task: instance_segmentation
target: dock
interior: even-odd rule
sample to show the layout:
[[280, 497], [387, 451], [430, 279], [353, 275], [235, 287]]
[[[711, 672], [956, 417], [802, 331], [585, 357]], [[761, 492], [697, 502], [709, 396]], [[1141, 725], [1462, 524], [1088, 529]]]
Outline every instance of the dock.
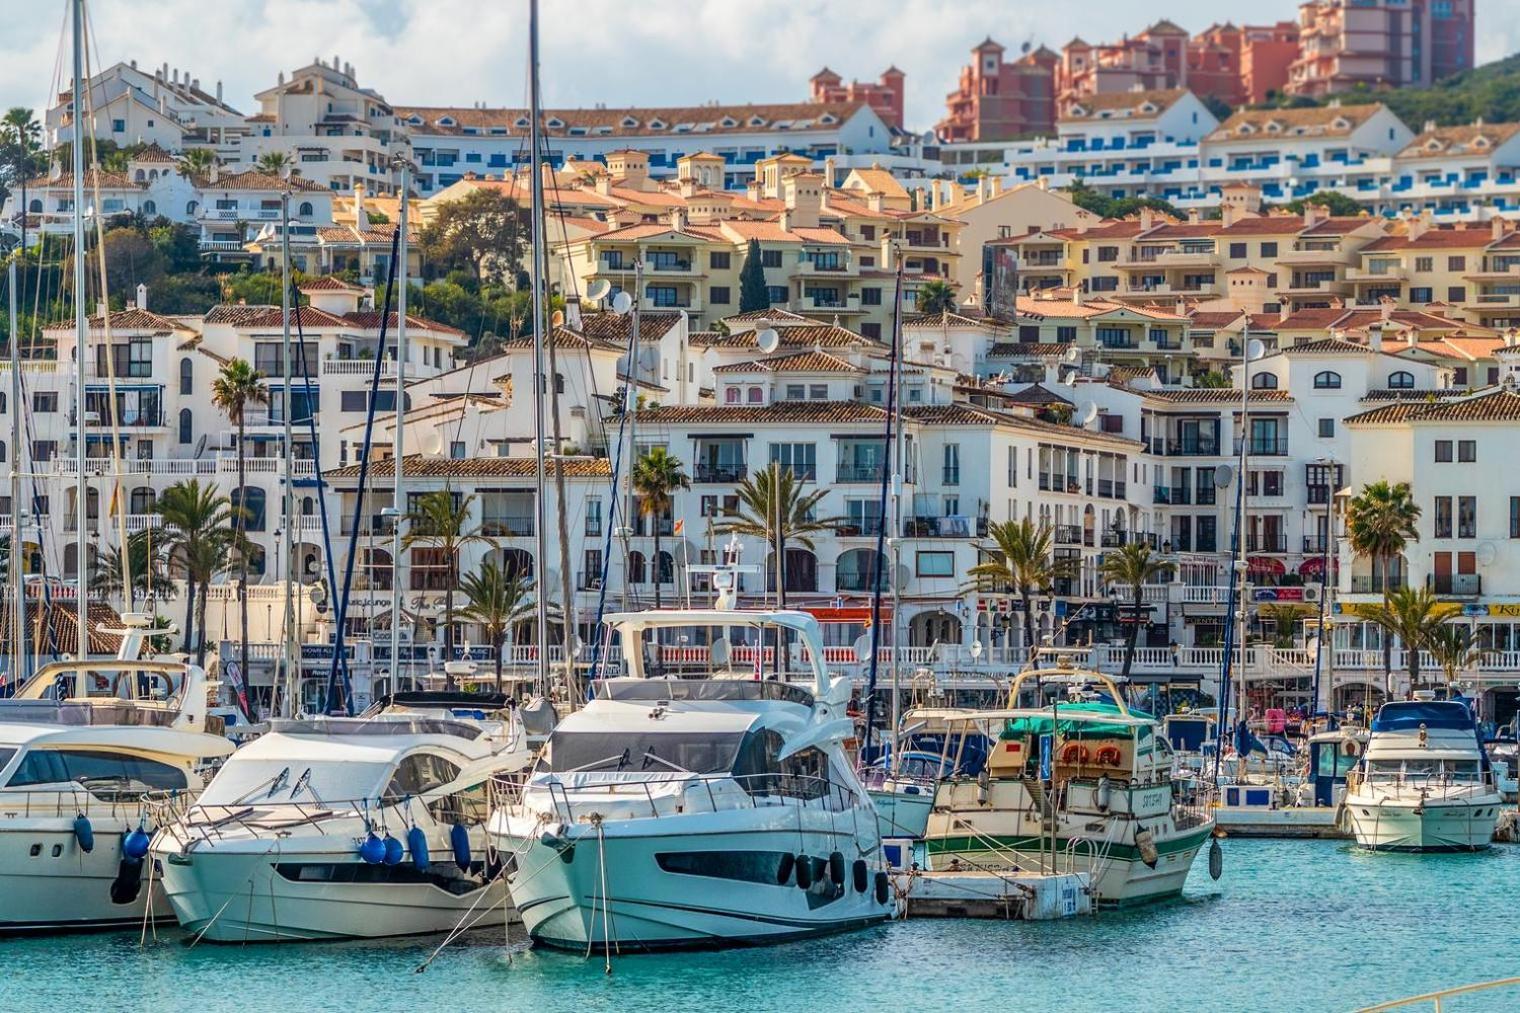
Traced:
[[1009, 920], [1052, 920], [1092, 913], [1088, 873], [1060, 873], [1044, 874], [1014, 871], [958, 870], [931, 871], [914, 870], [894, 874], [894, 885], [903, 902], [903, 918], [971, 918]]
[[1286, 807], [1280, 808], [1219, 806], [1213, 810], [1217, 828], [1232, 837], [1336, 839], [1350, 839], [1353, 835], [1339, 818], [1340, 809], [1328, 807]]

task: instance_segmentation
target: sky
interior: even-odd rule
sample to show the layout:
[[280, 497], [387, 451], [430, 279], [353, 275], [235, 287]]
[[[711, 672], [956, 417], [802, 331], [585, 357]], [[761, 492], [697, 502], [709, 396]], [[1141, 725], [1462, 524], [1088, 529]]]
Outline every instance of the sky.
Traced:
[[[1136, 32], [1162, 16], [1195, 33], [1217, 20], [1257, 23], [1295, 18], [1294, 0], [1087, 0], [1052, 4], [1031, 0], [628, 0], [541, 0], [542, 86], [545, 106], [622, 106], [794, 101], [806, 98], [808, 78], [826, 64], [847, 79], [873, 80], [891, 63], [906, 71], [908, 126], [926, 130], [936, 121], [972, 46], [989, 35], [1016, 53], [1025, 41], [1057, 48], [1079, 33], [1092, 43]], [[318, 54], [353, 64], [360, 83], [399, 105], [525, 105], [526, 0], [89, 0], [97, 66], [135, 59], [142, 68], [169, 64], [199, 78], [209, 92], [220, 78], [227, 102], [246, 114], [258, 110], [253, 95]], [[67, 65], [64, 28], [67, 0], [2, 0], [7, 9], [0, 35], [0, 107], [44, 105]], [[1477, 55], [1480, 64], [1520, 50], [1520, 0], [1478, 0]]]

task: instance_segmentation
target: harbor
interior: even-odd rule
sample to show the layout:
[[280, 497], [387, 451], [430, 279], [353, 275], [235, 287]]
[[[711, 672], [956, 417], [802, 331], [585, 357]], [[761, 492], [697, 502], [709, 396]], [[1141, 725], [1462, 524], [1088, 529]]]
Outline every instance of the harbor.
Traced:
[[[1127, 1011], [1273, 1008], [1311, 1013], [1353, 1010], [1379, 1001], [1512, 974], [1508, 945], [1520, 892], [1520, 849], [1506, 847], [1475, 855], [1395, 856], [1367, 854], [1338, 841], [1226, 841], [1228, 876], [1215, 884], [1199, 862], [1177, 903], [1068, 921], [1021, 922], [908, 919], [853, 934], [759, 949], [614, 958], [610, 977], [599, 959], [527, 947], [521, 929], [473, 934], [439, 954], [423, 974], [413, 973], [435, 950], [436, 940], [219, 947], [189, 946], [186, 934], [164, 929], [141, 945], [138, 931], [71, 938], [63, 961], [56, 938], [5, 941], [7, 1007], [17, 1013], [101, 1008], [101, 999], [171, 1013], [227, 1008], [230, 993], [243, 1009], [286, 1008], [298, 992], [301, 1008], [321, 1013], [352, 1009], [357, 996], [384, 994], [384, 1005], [423, 1007], [443, 1002], [460, 1012], [705, 1009], [718, 1013], [815, 1008], [824, 988], [831, 1008], [856, 1009], [880, 1004], [884, 995], [920, 996], [933, 1006], [980, 1004], [1002, 995], [1016, 1008]], [[1513, 991], [1471, 996], [1448, 1008], [1473, 1011], [1514, 1009]]]

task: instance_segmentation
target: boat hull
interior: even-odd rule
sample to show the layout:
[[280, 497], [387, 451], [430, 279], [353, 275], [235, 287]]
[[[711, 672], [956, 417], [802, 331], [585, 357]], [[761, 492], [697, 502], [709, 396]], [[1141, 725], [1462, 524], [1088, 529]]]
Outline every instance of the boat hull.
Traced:
[[[342, 878], [383, 875], [384, 867], [366, 865], [352, 853], [272, 851], [260, 840], [258, 852], [224, 849], [172, 853], [162, 860], [164, 889], [175, 916], [186, 930], [216, 942], [278, 942], [390, 937], [445, 932], [480, 915], [476, 928], [500, 927], [509, 915], [502, 880], [457, 893], [431, 882], [418, 882], [419, 872], [407, 861], [392, 881], [342, 882]], [[330, 879], [319, 881], [301, 879], [304, 869], [319, 870]], [[435, 863], [431, 871], [453, 870]]]
[[1382, 799], [1377, 801], [1348, 799], [1346, 807], [1353, 832], [1360, 847], [1376, 851], [1437, 852], [1483, 850], [1491, 845], [1501, 804], [1496, 796], [1491, 799], [1450, 801], [1452, 802]]
[[[855, 890], [852, 865], [861, 855], [847, 817], [839, 817], [839, 831], [800, 829], [796, 811], [777, 808], [775, 816], [758, 813], [775, 825], [735, 828], [731, 812], [721, 826], [704, 815], [660, 819], [607, 821], [600, 840], [593, 826], [580, 824], [532, 836], [544, 826], [531, 819], [511, 818], [492, 843], [518, 856], [509, 883], [512, 899], [533, 941], [547, 946], [577, 951], [693, 949], [765, 944], [858, 929], [880, 922], [894, 914], [894, 898], [879, 903], [874, 892], [878, 862], [871, 861], [866, 892]], [[827, 872], [807, 890], [798, 887], [794, 874], [785, 885], [778, 881], [783, 855], [805, 854], [825, 859], [836, 850], [847, 857], [844, 885], [834, 885]]]
[[173, 918], [161, 882], [154, 876], [151, 883], [147, 862], [137, 864], [137, 893], [122, 903], [112, 898], [112, 885], [122, 874], [121, 835], [115, 831], [96, 833], [93, 850], [87, 853], [78, 844], [71, 819], [9, 820], [0, 829], [0, 934], [102, 930], [141, 925], [150, 911], [155, 919]]
[[876, 810], [879, 833], [884, 838], [912, 838], [916, 840], [924, 837], [933, 805], [933, 790], [921, 790], [915, 785], [898, 785], [867, 790]]

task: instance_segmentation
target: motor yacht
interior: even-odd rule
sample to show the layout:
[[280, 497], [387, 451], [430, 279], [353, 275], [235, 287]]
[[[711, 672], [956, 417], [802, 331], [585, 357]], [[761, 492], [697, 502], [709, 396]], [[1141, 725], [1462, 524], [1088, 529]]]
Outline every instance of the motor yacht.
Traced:
[[125, 629], [101, 631], [123, 638], [117, 659], [46, 664], [0, 705], [0, 933], [113, 928], [140, 924], [145, 917], [171, 917], [160, 880], [145, 858], [154, 825], [151, 798], [167, 793], [190, 798], [203, 786], [203, 766], [234, 751], [231, 741], [206, 731], [208, 696], [213, 690], [203, 669], [182, 659], [136, 660], [144, 644], [144, 625], [128, 615]]
[[[882, 862], [877, 817], [842, 747], [854, 730], [846, 710], [852, 687], [827, 673], [818, 621], [806, 612], [722, 609], [632, 612], [607, 617], [621, 642], [626, 674], [596, 681], [592, 700], [557, 725], [518, 801], [493, 813], [490, 838], [515, 863], [508, 881], [513, 901], [535, 942], [574, 950], [691, 948], [774, 942], [863, 927], [886, 919], [896, 907]], [[809, 675], [806, 685], [760, 677], [758, 665], [729, 666], [731, 639], [741, 630], [758, 639], [779, 635], [796, 638]], [[675, 643], [678, 631], [712, 647], [704, 670], [660, 677], [655, 643]]]
[[1371, 724], [1371, 733], [1363, 759], [1349, 777], [1344, 807], [1359, 845], [1374, 850], [1405, 851], [1467, 851], [1487, 848], [1491, 843], [1503, 801], [1481, 743], [1474, 715], [1465, 702], [1420, 699], [1384, 703]]
[[273, 719], [269, 732], [236, 752], [194, 802], [183, 807], [153, 842], [169, 904], [183, 927], [209, 940], [225, 942], [374, 938], [448, 931], [468, 919], [499, 927], [509, 914], [499, 866], [488, 850], [484, 825], [488, 812], [486, 781], [495, 774], [523, 771], [533, 757], [514, 710], [503, 695], [421, 692], [395, 694], [357, 718]]
[[1025, 688], [1064, 689], [1069, 697], [1030, 707], [1011, 706], [1002, 710], [952, 710], [924, 716], [961, 732], [946, 736], [946, 769], [953, 769], [960, 740], [982, 735], [994, 741], [986, 766], [978, 776], [953, 776], [939, 783], [924, 842], [930, 869], [959, 868], [1087, 873], [1096, 902], [1109, 906], [1130, 905], [1179, 895], [1194, 858], [1213, 832], [1214, 822], [1205, 803], [1186, 805], [1174, 798], [1171, 753], [1157, 720], [1128, 708], [1116, 683], [1101, 673], [1063, 665], [1019, 673], [1010, 688], [1009, 704], [1016, 704]]

